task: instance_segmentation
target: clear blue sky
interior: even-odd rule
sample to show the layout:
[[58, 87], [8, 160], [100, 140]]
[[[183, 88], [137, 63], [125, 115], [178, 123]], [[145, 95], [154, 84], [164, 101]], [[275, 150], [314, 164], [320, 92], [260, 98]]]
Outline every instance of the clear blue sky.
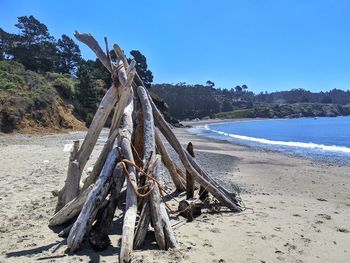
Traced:
[[[33, 15], [47, 26], [52, 34], [57, 38], [64, 33], [72, 37], [75, 29], [81, 32], [91, 32], [103, 45], [103, 37], [107, 36], [111, 45], [116, 41], [128, 52], [133, 49], [138, 49], [147, 57], [149, 66], [154, 74], [154, 82], [159, 83], [168, 82], [204, 83], [208, 80], [214, 81], [217, 87], [230, 88], [240, 84], [247, 84], [250, 90], [257, 92], [303, 88], [314, 91], [327, 90], [334, 88], [350, 89], [350, 0], [235, 0], [200, 1], [186, 0], [120, 1], [114, 0], [96, 1], [58, 1], [0, 0], [0, 26], [7, 31], [16, 32], [15, 24], [18, 16]], [[84, 58], [94, 58], [93, 54], [86, 48], [80, 45]]]

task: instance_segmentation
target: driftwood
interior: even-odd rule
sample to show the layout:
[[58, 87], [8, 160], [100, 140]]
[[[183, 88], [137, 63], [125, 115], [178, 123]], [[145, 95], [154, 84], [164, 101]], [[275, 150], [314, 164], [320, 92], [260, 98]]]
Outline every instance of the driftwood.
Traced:
[[89, 241], [92, 247], [97, 250], [102, 250], [108, 247], [110, 243], [110, 240], [108, 236], [108, 232], [111, 224], [113, 220], [114, 214], [121, 194], [121, 190], [123, 186], [125, 179], [123, 172], [123, 168], [121, 164], [117, 165], [113, 173], [113, 177], [114, 181], [113, 185], [111, 186], [110, 197], [107, 205], [96, 219], [96, 223], [93, 226], [90, 232]]
[[[192, 199], [194, 195], [194, 191], [195, 183], [194, 179], [190, 172], [187, 169], [186, 171], [186, 198], [188, 199]], [[191, 142], [189, 142], [186, 149], [189, 154], [193, 157], [194, 157], [194, 155], [193, 146]]]
[[79, 215], [70, 232], [67, 241], [68, 250], [70, 253], [76, 251], [79, 247], [85, 235], [90, 229], [97, 213], [99, 205], [105, 198], [107, 194], [111, 184], [112, 173], [117, 162], [118, 157], [118, 153], [116, 149], [113, 149], [110, 153], [107, 159], [102, 172], [88, 196], [82, 210]]
[[201, 211], [204, 205], [202, 201], [198, 199], [188, 199], [180, 201], [178, 208], [178, 210], [182, 216], [183, 216], [189, 220], [187, 221], [192, 221], [194, 217], [201, 215]]
[[[129, 69], [129, 73], [127, 77], [127, 81], [124, 86], [121, 90], [121, 96], [117, 104], [118, 108], [114, 113], [113, 123], [112, 123], [109, 137], [100, 154], [98, 159], [95, 164], [91, 173], [84, 183], [83, 190], [93, 183], [94, 183], [96, 179], [100, 173], [103, 165], [109, 152], [112, 148], [114, 144], [116, 138], [119, 133], [119, 127], [122, 115], [122, 111], [118, 109], [122, 108], [124, 112], [127, 99], [129, 95], [129, 91], [130, 91], [133, 78], [135, 74], [134, 68], [135, 64], [133, 62]], [[120, 80], [124, 79], [124, 75], [125, 71], [120, 75]]]
[[68, 222], [72, 219], [79, 214], [83, 206], [86, 201], [87, 197], [93, 186], [91, 184], [85, 191], [81, 192], [78, 196], [68, 203], [61, 209], [56, 213], [54, 215], [49, 221], [49, 226], [53, 226], [60, 225], [64, 224]]
[[[144, 131], [143, 135], [144, 139], [144, 155], [143, 159], [144, 167], [145, 168], [148, 162], [154, 167], [151, 170], [153, 176], [158, 173], [158, 164], [156, 159], [155, 146], [155, 130], [151, 105], [148, 98], [147, 94], [144, 88], [140, 86], [137, 90], [140, 101], [142, 106], [143, 112], [143, 123]], [[149, 182], [150, 189], [153, 189], [150, 195], [148, 200], [150, 204], [150, 209], [152, 221], [155, 233], [156, 240], [158, 245], [160, 249], [165, 249], [165, 239], [163, 229], [163, 224], [162, 219], [160, 213], [160, 204], [161, 200], [158, 186], [156, 184], [153, 180]]]
[[185, 191], [186, 187], [186, 181], [181, 176], [178, 171], [176, 166], [171, 159], [161, 139], [158, 131], [155, 132], [156, 144], [157, 148], [162, 158], [162, 161], [165, 166], [168, 170], [174, 184], [176, 188], [176, 190], [181, 191]]
[[235, 197], [222, 187], [217, 184], [211, 177], [204, 173], [199, 173], [198, 170], [200, 169], [196, 169], [192, 166], [192, 162], [195, 163], [193, 159], [189, 154], [187, 155], [179, 142], [169, 126], [166, 122], [161, 114], [152, 101], [153, 115], [154, 113], [155, 123], [159, 129], [163, 134], [170, 144], [178, 154], [181, 161], [185, 167], [187, 171], [191, 174], [198, 183], [206, 189], [218, 200], [224, 205], [230, 209], [235, 212], [241, 212], [242, 210], [238, 202]]
[[73, 199], [79, 194], [80, 174], [78, 163], [75, 160], [77, 153], [79, 149], [79, 141], [74, 141], [73, 144], [73, 148], [70, 154], [68, 167], [67, 176], [64, 187], [59, 191], [57, 204], [56, 206], [55, 213], [59, 211], [62, 207]]
[[[186, 172], [186, 176], [187, 194], [187, 199], [193, 198], [194, 194], [195, 187], [195, 183], [193, 178], [189, 172], [187, 170]], [[202, 186], [200, 186], [199, 194], [199, 198], [202, 202], [203, 201], [208, 197], [208, 191]], [[193, 143], [189, 142], [186, 149], [188, 154], [193, 158], [195, 158]]]
[[[128, 171], [130, 177], [127, 183], [127, 192], [125, 210], [123, 228], [123, 233], [120, 252], [119, 258], [121, 262], [130, 262], [133, 245], [135, 223], [137, 214], [137, 199], [136, 195], [133, 191], [133, 189], [137, 189], [136, 172], [135, 167], [129, 166]], [[120, 131], [121, 142], [120, 144], [124, 158], [134, 163], [134, 159], [132, 154], [132, 150], [130, 144], [133, 131], [132, 115], [133, 109], [133, 92], [131, 91], [128, 101], [128, 103], [124, 111], [123, 120], [123, 126], [121, 132]]]
[[[109, 56], [108, 44], [106, 39], [106, 54], [91, 35], [75, 32], [75, 36], [93, 50], [101, 62], [111, 74], [112, 80], [112, 85], [103, 98], [100, 104], [81, 146], [76, 142], [70, 157], [65, 185], [60, 191], [55, 214], [49, 221], [49, 226], [66, 225], [58, 236], [67, 237], [67, 252], [74, 253], [87, 237], [92, 247], [97, 250], [105, 249], [111, 243], [108, 235], [116, 209], [124, 209], [122, 233], [119, 258], [120, 262], [130, 262], [133, 248], [142, 248], [147, 232], [153, 228], [155, 235], [156, 241], [160, 249], [177, 248], [177, 241], [171, 223], [165, 202], [162, 197], [163, 192], [159, 176], [162, 162], [169, 173], [177, 191], [184, 191], [188, 187], [189, 197], [193, 197], [194, 180], [202, 186], [199, 193], [201, 201], [208, 196], [208, 192], [212, 195], [222, 204], [236, 212], [242, 211], [239, 202], [235, 195], [229, 192], [201, 168], [194, 159], [193, 151], [186, 152], [159, 111], [156, 107], [135, 68], [137, 62], [133, 61], [129, 64], [121, 49], [117, 44], [112, 47], [117, 56], [117, 60], [114, 64]], [[107, 140], [90, 174], [79, 190], [81, 175], [91, 154], [107, 118], [114, 107], [114, 112]], [[190, 199], [180, 202], [179, 211], [189, 219], [201, 212], [202, 202], [196, 199]], [[170, 157], [164, 145], [163, 136], [170, 144], [177, 154], [187, 173], [175, 164], [173, 157]], [[116, 142], [118, 147], [113, 149]], [[192, 180], [187, 184], [186, 179]]]

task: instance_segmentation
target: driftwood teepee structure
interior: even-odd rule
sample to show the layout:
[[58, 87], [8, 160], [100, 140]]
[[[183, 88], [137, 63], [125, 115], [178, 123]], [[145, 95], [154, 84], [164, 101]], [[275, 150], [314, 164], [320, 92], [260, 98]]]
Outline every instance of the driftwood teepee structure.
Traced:
[[[107, 53], [103, 51], [95, 39], [89, 34], [81, 34], [75, 31], [75, 37], [92, 49], [98, 58], [110, 73], [113, 81], [111, 86], [103, 98], [81, 146], [78, 141], [75, 142], [70, 156], [66, 181], [64, 187], [60, 190], [55, 215], [50, 219], [49, 226], [66, 225], [59, 235], [68, 236], [67, 240], [68, 252], [73, 253], [79, 248], [84, 238], [88, 238], [94, 248], [102, 249], [109, 245], [108, 231], [112, 222], [115, 211], [119, 202], [125, 202], [124, 220], [123, 224], [121, 246], [119, 258], [121, 262], [130, 262], [133, 248], [141, 248], [150, 224], [153, 227], [157, 244], [160, 249], [176, 248], [177, 242], [169, 218], [166, 205], [162, 198], [164, 193], [159, 180], [159, 173], [161, 161], [168, 170], [176, 189], [182, 191], [186, 190], [186, 175], [191, 188], [193, 184], [193, 180], [200, 184], [202, 190], [208, 192], [224, 206], [235, 212], [241, 212], [241, 208], [235, 194], [231, 193], [218, 183], [198, 165], [189, 152], [185, 151], [158, 109], [153, 102], [142, 81], [135, 70], [135, 61], [128, 62], [118, 45], [112, 46], [118, 59], [114, 64], [109, 57], [107, 40], [105, 39]], [[81, 183], [81, 175], [107, 119], [114, 107], [114, 113], [108, 138], [90, 174], [85, 181]], [[160, 132], [178, 155], [186, 171], [184, 172], [173, 162], [164, 146]]]

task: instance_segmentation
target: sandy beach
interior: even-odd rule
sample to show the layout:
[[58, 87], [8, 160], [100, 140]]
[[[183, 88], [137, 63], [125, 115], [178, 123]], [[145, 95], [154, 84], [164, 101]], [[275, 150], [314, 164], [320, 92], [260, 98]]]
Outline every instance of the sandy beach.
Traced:
[[[236, 184], [241, 190], [241, 197], [248, 209], [238, 214], [227, 212], [224, 208], [221, 213], [210, 214], [206, 212], [188, 224], [185, 219], [174, 214], [171, 218], [179, 243], [179, 249], [165, 252], [157, 250], [155, 243], [135, 252], [133, 262], [334, 262], [350, 262], [350, 170], [348, 166], [340, 166], [302, 158], [288, 156], [273, 152], [256, 150], [243, 146], [199, 137], [190, 133], [185, 129], [173, 129], [180, 140], [184, 145], [190, 141], [194, 144], [196, 157], [204, 169], [228, 188], [234, 188]], [[86, 241], [76, 255], [45, 259], [43, 257], [62, 256], [67, 243], [46, 225], [54, 211], [56, 199], [51, 192], [61, 188], [65, 179], [69, 153], [63, 151], [65, 145], [71, 143], [75, 139], [83, 139], [85, 132], [75, 132], [62, 134], [42, 135], [4, 135], [0, 137], [0, 262], [33, 262], [43, 258], [42, 262], [118, 262], [119, 247], [118, 243], [121, 233], [122, 214], [116, 213], [111, 235], [112, 244], [107, 250], [95, 253]], [[93, 164], [108, 134], [105, 129], [87, 167]], [[168, 183], [166, 170], [162, 173]]]

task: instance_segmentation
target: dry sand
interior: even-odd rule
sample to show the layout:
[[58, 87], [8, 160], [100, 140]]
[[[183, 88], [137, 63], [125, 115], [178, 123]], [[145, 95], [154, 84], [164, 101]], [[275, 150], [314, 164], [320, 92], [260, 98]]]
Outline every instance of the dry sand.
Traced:
[[[154, 242], [148, 245], [143, 250], [134, 252], [134, 262], [334, 262], [350, 262], [350, 170], [348, 166], [340, 166], [269, 152], [253, 150], [247, 147], [201, 138], [188, 133], [186, 129], [174, 129], [183, 144], [191, 141], [194, 145], [198, 160], [206, 170], [230, 189], [236, 183], [242, 190], [241, 196], [247, 208], [245, 212], [238, 214], [224, 212], [215, 214], [204, 213], [189, 224], [184, 218], [172, 216], [172, 220], [179, 243], [179, 250], [166, 252], [158, 251]], [[62, 254], [66, 246], [65, 241], [47, 227], [48, 220], [53, 213], [56, 201], [51, 192], [60, 188], [64, 183], [69, 153], [63, 151], [65, 144], [71, 143], [73, 139], [84, 139], [84, 131], [75, 133], [47, 135], [10, 135], [0, 136], [0, 262], [31, 262], [44, 257]], [[45, 262], [117, 262], [118, 242], [120, 237], [121, 215], [117, 213], [111, 234], [112, 244], [105, 252], [95, 252], [85, 243], [77, 255], [41, 260]], [[92, 166], [107, 134], [104, 130], [98, 145], [87, 167]], [[148, 240], [153, 241], [150, 234]]]

